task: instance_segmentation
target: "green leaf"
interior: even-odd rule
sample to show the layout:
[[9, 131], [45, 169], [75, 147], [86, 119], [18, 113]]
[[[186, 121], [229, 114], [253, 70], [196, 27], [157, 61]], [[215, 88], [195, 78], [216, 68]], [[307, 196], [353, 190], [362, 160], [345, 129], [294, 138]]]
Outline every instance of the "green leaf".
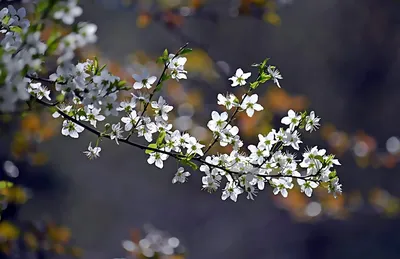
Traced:
[[99, 66], [97, 57], [94, 57], [94, 61], [93, 66], [95, 76], [99, 71]]
[[168, 58], [169, 54], [167, 49], [165, 49], [162, 55], [163, 56], [161, 56], [157, 59], [157, 63], [161, 63], [165, 64], [168, 60]]
[[11, 17], [7, 15], [3, 17], [2, 22], [4, 24], [8, 24], [9, 21]]
[[41, 1], [37, 4], [35, 9], [36, 13], [40, 14], [45, 11], [48, 6], [48, 2], [47, 0], [43, 0]]
[[256, 89], [259, 85], [260, 83], [261, 82], [258, 81], [250, 83], [250, 88], [252, 89]]
[[0, 189], [8, 188], [13, 186], [14, 184], [12, 182], [6, 181], [0, 181]]
[[198, 168], [197, 164], [196, 164], [193, 162], [189, 160], [181, 160], [180, 162], [185, 165], [190, 166], [193, 170], [197, 170]]
[[263, 70], [265, 70], [263, 69], [267, 66], [266, 65], [270, 58], [268, 58], [264, 59], [264, 60], [260, 65], [260, 69]]
[[125, 86], [126, 85], [126, 81], [124, 80], [122, 80], [118, 82], [117, 85], [117, 86], [119, 89]]
[[336, 176], [336, 170], [335, 170], [331, 172], [330, 171], [329, 177], [330, 179], [334, 179]]
[[183, 55], [189, 53], [193, 51], [191, 48], [185, 48], [181, 51], [180, 51], [179, 55]]
[[161, 145], [164, 140], [165, 136], [166, 136], [166, 132], [165, 131], [161, 131], [159, 134], [159, 135], [156, 142], [157, 147]]
[[166, 48], [163, 52], [162, 58], [163, 57], [164, 58], [168, 58], [169, 54], [168, 50]]
[[81, 116], [86, 117], [86, 113], [83, 109], [79, 109], [81, 110], [78, 110], [77, 115], [79, 115], [81, 118]]
[[[100, 72], [108, 65], [104, 64], [101, 68], [100, 66], [99, 72]], [[125, 82], [125, 81], [124, 80], [124, 82]]]
[[267, 74], [266, 75], [263, 71], [260, 75], [259, 83], [260, 81], [260, 83], [264, 83], [269, 80], [271, 79], [271, 75]]
[[21, 28], [18, 26], [10, 26], [10, 30], [17, 33], [22, 33], [22, 28]]
[[[152, 143], [148, 145], [148, 147], [156, 149], [157, 148], [157, 144], [156, 143]], [[154, 151], [147, 149], [145, 151], [146, 154], [150, 154], [154, 152]]]

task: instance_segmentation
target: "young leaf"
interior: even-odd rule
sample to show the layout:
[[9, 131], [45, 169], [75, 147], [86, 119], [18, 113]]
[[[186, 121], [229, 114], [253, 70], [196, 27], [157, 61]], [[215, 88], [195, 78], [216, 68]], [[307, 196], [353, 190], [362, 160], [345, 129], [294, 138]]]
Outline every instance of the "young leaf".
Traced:
[[190, 166], [193, 170], [197, 170], [198, 168], [197, 164], [196, 164], [193, 162], [189, 160], [181, 160], [180, 162], [185, 165]]
[[159, 134], [159, 135], [156, 142], [157, 147], [161, 145], [164, 140], [165, 136], [166, 136], [166, 132], [165, 131], [161, 131]]
[[185, 48], [181, 51], [180, 51], [179, 55], [182, 55], [192, 52], [192, 49], [190, 48]]
[[[156, 149], [157, 148], [157, 144], [156, 143], [152, 143], [148, 145], [148, 147]], [[154, 152], [154, 151], [147, 149], [145, 151], [146, 154], [150, 154]]]

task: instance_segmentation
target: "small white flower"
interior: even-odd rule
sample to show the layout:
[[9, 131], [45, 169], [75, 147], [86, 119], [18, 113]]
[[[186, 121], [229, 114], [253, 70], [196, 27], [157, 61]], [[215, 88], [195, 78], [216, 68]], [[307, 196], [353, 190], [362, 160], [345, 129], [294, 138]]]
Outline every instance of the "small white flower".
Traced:
[[201, 144], [193, 137], [190, 137], [188, 140], [186, 145], [187, 151], [190, 154], [196, 153], [201, 156], [203, 156], [204, 155], [202, 149], [205, 146]]
[[240, 85], [238, 86], [242, 86], [246, 84], [246, 80], [251, 76], [251, 72], [246, 73], [245, 74], [241, 68], [238, 68], [236, 71], [235, 75], [228, 79], [232, 81], [232, 82], [231, 86], [234, 87]]
[[149, 102], [149, 94], [148, 94], [144, 92], [138, 91], [138, 94], [136, 95], [132, 93], [131, 94], [133, 98], [133, 101], [136, 102], [142, 102], [146, 103]]
[[70, 25], [74, 22], [75, 18], [81, 15], [82, 13], [82, 8], [78, 6], [77, 5], [77, 1], [75, 0], [68, 0], [67, 3], [62, 6], [62, 8], [54, 13], [53, 17], [58, 20], [62, 20], [65, 24]]
[[91, 44], [96, 42], [97, 41], [97, 37], [95, 33], [96, 33], [97, 29], [97, 25], [92, 23], [80, 22], [78, 25], [78, 31], [77, 44], [80, 47], [82, 47], [86, 45], [87, 44]]
[[97, 124], [97, 121], [103, 121], [105, 118], [106, 117], [100, 114], [101, 109], [99, 107], [98, 109], [93, 106], [94, 105], [88, 105], [90, 106], [85, 106], [85, 108], [86, 116], [82, 116], [81, 119], [82, 120], [89, 121], [91, 125], [93, 125], [95, 128]]
[[160, 96], [158, 102], [153, 101], [151, 104], [152, 108], [155, 110], [156, 114], [160, 115], [161, 116], [163, 120], [167, 121], [168, 119], [168, 112], [172, 111], [173, 110], [173, 106], [168, 105], [162, 96]]
[[152, 135], [157, 132], [157, 125], [153, 122], [151, 122], [150, 118], [146, 117], [148, 118], [143, 118], [144, 125], [141, 125], [137, 127], [139, 137], [144, 136], [145, 139], [149, 142], [153, 141], [152, 140]]
[[217, 113], [219, 112], [213, 111], [211, 114], [212, 120], [209, 121], [207, 125], [210, 130], [213, 131], [219, 131], [223, 129], [227, 124], [228, 114], [227, 112], [224, 112], [220, 114]]
[[167, 159], [168, 157], [168, 155], [163, 153], [156, 152], [152, 152], [150, 155], [150, 156], [147, 161], [149, 164], [153, 164], [153, 162], [156, 166], [157, 167], [161, 169], [163, 168], [163, 161]]
[[202, 189], [203, 189], [211, 193], [212, 192], [216, 191], [219, 187], [220, 185], [220, 181], [216, 178], [210, 175], [207, 175], [202, 177]]
[[252, 117], [254, 113], [254, 111], [259, 111], [263, 110], [263, 107], [259, 104], [257, 103], [258, 99], [258, 95], [256, 94], [254, 94], [250, 96], [246, 96], [241, 105], [241, 107], [244, 111], [245, 109], [247, 114], [249, 117]]
[[101, 147], [97, 147], [97, 146], [93, 148], [91, 145], [91, 143], [89, 143], [88, 150], [83, 152], [85, 153], [83, 154], [87, 154], [86, 155], [90, 160], [100, 157]]
[[79, 133], [81, 133], [84, 129], [83, 127], [73, 122], [68, 120], [64, 120], [63, 122], [62, 129], [62, 134], [65, 136], [69, 136], [73, 138], [77, 138], [79, 137]]
[[318, 129], [320, 125], [319, 123], [320, 119], [319, 117], [315, 116], [315, 115], [314, 111], [311, 111], [309, 116], [306, 117], [306, 123], [305, 130], [311, 132]]
[[115, 140], [118, 145], [119, 145], [118, 139], [122, 138], [122, 132], [123, 132], [119, 122], [117, 124], [113, 124], [111, 127], [111, 131], [110, 136], [111, 140]]
[[155, 82], [156, 82], [157, 78], [156, 76], [149, 76], [145, 74], [144, 75], [140, 75], [134, 74], [132, 77], [134, 78], [136, 82], [134, 83], [133, 88], [136, 89], [140, 89], [145, 88], [150, 89]]
[[225, 200], [229, 197], [232, 201], [236, 202], [237, 200], [238, 195], [242, 193], [243, 192], [242, 188], [241, 188], [238, 186], [233, 182], [228, 182], [222, 194], [222, 200]]
[[29, 88], [30, 93], [35, 95], [37, 99], [41, 100], [44, 97], [48, 100], [50, 101], [51, 100], [50, 95], [50, 90], [48, 90], [46, 86], [44, 86], [40, 83], [30, 83]]
[[285, 146], [292, 146], [293, 149], [298, 150], [299, 150], [299, 144], [303, 142], [300, 139], [300, 135], [297, 130], [293, 132], [290, 131], [290, 129], [287, 129], [283, 138], [283, 142]]
[[[69, 113], [72, 108], [72, 106], [66, 106], [62, 104], [61, 104], [59, 108], [62, 112], [67, 113]], [[58, 118], [61, 114], [57, 111], [55, 111], [52, 115], [53, 118]]]
[[337, 194], [341, 194], [342, 192], [342, 184], [339, 183], [339, 179], [340, 178], [336, 177], [330, 182], [330, 185], [328, 189], [328, 192], [333, 194], [334, 198], [337, 198]]
[[297, 179], [298, 184], [301, 186], [301, 192], [303, 192], [309, 197], [311, 197], [313, 190], [313, 189], [317, 188], [319, 184], [316, 182], [312, 181], [308, 181], [301, 179]]
[[281, 88], [281, 87], [278, 80], [279, 80], [283, 79], [280, 73], [276, 68], [272, 66], [268, 66], [267, 70], [268, 72], [271, 76], [275, 84], [280, 88]]
[[301, 118], [301, 116], [296, 114], [297, 113], [292, 110], [289, 110], [288, 112], [288, 116], [285, 117], [281, 119], [281, 123], [287, 125], [289, 125], [290, 130], [294, 130], [295, 127], [299, 125]]
[[261, 147], [263, 147], [268, 150], [271, 150], [274, 144], [278, 142], [277, 141], [275, 138], [275, 131], [270, 131], [267, 136], [264, 136], [260, 134], [258, 135], [259, 141], [260, 148]]
[[269, 150], [266, 150], [263, 145], [258, 145], [257, 147], [254, 145], [249, 145], [248, 148], [251, 152], [251, 154], [248, 158], [252, 161], [250, 162], [254, 162], [260, 165], [263, 164], [265, 158], [269, 156]]
[[187, 58], [185, 57], [175, 57], [175, 55], [173, 54], [169, 54], [168, 68], [171, 70], [171, 78], [176, 80], [178, 81], [181, 79], [187, 79], [186, 73], [188, 72], [184, 70], [184, 66], [187, 60]]
[[173, 185], [174, 184], [178, 182], [183, 183], [187, 182], [186, 181], [188, 176], [190, 176], [190, 173], [189, 172], [185, 172], [183, 167], [180, 167], [177, 171], [177, 172], [172, 180]]
[[119, 108], [118, 106], [117, 111], [124, 111], [128, 114], [135, 109], [136, 105], [136, 102], [134, 98], [132, 97], [130, 101], [123, 101], [121, 102]]
[[128, 117], [122, 117], [121, 120], [124, 124], [125, 122], [125, 131], [130, 131], [133, 127], [138, 122], [138, 118], [137, 114], [135, 110], [132, 110]]
[[226, 109], [229, 110], [236, 106], [237, 104], [237, 99], [235, 95], [231, 94], [230, 94], [226, 96], [221, 95], [223, 94], [218, 94], [217, 99], [218, 97], [218, 101], [217, 104], [225, 106]]
[[274, 195], [276, 195], [280, 192], [282, 195], [282, 196], [286, 198], [288, 196], [288, 192], [287, 189], [289, 189], [293, 188], [294, 184], [290, 182], [283, 178], [278, 178], [280, 179], [271, 179], [272, 183], [275, 187], [273, 191]]

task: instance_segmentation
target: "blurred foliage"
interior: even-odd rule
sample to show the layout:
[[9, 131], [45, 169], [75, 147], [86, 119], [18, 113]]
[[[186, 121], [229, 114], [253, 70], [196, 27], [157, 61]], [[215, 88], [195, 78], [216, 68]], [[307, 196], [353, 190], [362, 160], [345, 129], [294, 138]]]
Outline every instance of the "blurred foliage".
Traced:
[[[180, 28], [188, 18], [193, 17], [197, 19], [204, 19], [212, 22], [216, 24], [219, 22], [219, 14], [207, 7], [212, 4], [216, 3], [216, 1], [208, 0], [178, 0], [174, 1], [166, 0], [147, 0], [143, 1], [133, 0], [102, 0], [103, 5], [114, 9], [118, 8], [122, 10], [139, 10], [140, 14], [137, 16], [136, 23], [139, 28], [144, 28], [153, 22], [161, 22], [171, 29]], [[230, 16], [234, 17], [243, 16], [252, 17], [266, 22], [275, 26], [281, 25], [281, 19], [278, 13], [279, 8], [284, 5], [291, 3], [291, 0], [240, 0], [238, 1], [233, 1], [227, 6]]]
[[81, 249], [71, 244], [71, 234], [68, 228], [58, 225], [51, 221], [35, 220], [24, 221], [19, 219], [19, 212], [22, 206], [31, 198], [30, 191], [22, 185], [18, 183], [17, 179], [20, 173], [18, 168], [12, 161], [8, 160], [4, 162], [1, 170], [0, 193], [1, 209], [0, 214], [1, 218], [0, 225], [0, 258], [35, 258], [39, 259], [46, 258], [53, 255], [60, 255], [74, 257], [80, 257], [82, 253]]

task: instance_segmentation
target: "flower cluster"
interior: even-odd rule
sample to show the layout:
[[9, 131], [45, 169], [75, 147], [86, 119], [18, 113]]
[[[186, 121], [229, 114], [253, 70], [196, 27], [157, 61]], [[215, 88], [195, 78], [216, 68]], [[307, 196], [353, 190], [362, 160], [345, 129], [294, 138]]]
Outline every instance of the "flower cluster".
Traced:
[[[333, 167], [341, 164], [331, 155], [325, 155], [326, 151], [315, 147], [305, 150], [300, 161], [294, 152], [298, 152], [302, 143], [300, 136], [301, 131], [311, 132], [318, 129], [320, 118], [313, 112], [297, 113], [291, 109], [281, 122], [287, 127], [272, 130], [258, 135], [259, 142], [255, 144], [245, 145], [239, 134], [239, 128], [233, 124], [235, 116], [243, 111], [250, 117], [264, 109], [258, 102], [257, 89], [270, 80], [279, 87], [282, 76], [276, 67], [268, 64], [268, 59], [252, 66], [258, 69], [256, 80], [250, 81], [253, 72], [244, 72], [240, 67], [230, 79], [233, 87], [245, 88], [246, 93], [240, 97], [231, 92], [226, 95], [218, 94], [216, 102], [227, 110], [222, 112], [213, 111], [207, 126], [213, 134], [213, 140], [207, 146], [188, 133], [175, 130], [169, 120], [169, 114], [174, 108], [159, 94], [167, 81], [187, 79], [186, 60], [185, 54], [191, 51], [186, 44], [174, 53], [169, 53], [166, 49], [158, 61], [164, 66], [160, 76], [151, 75], [145, 71], [138, 71], [131, 76], [136, 80], [134, 84], [130, 85], [111, 73], [95, 59], [73, 64], [74, 51], [78, 48], [96, 41], [96, 25], [79, 22], [72, 32], [66, 35], [54, 35], [45, 43], [40, 40], [45, 18], [70, 25], [83, 12], [74, 0], [62, 1], [43, 1], [44, 5], [39, 5], [43, 14], [39, 20], [31, 23], [24, 19], [26, 14], [23, 8], [17, 11], [10, 6], [1, 11], [1, 31], [5, 36], [1, 43], [0, 60], [0, 111], [13, 111], [21, 102], [38, 103], [53, 109], [53, 118], [63, 118], [61, 134], [77, 139], [81, 133], [86, 130], [97, 136], [96, 145], [90, 143], [85, 153], [89, 159], [99, 158], [101, 152], [100, 141], [106, 138], [144, 150], [149, 155], [147, 162], [161, 169], [168, 158], [173, 158], [181, 165], [172, 180], [173, 183], [185, 183], [190, 174], [185, 167], [203, 172], [202, 188], [210, 192], [215, 191], [223, 185], [222, 198], [236, 201], [239, 195], [245, 193], [248, 199], [252, 199], [269, 184], [275, 194], [281, 193], [285, 198], [296, 183], [307, 196], [311, 196], [313, 189], [320, 185], [335, 195], [341, 192], [341, 187]], [[56, 71], [47, 78], [41, 78], [36, 75], [41, 72], [42, 61], [50, 54], [58, 55]], [[230, 148], [231, 153], [207, 155], [215, 144]], [[120, 101], [117, 96], [124, 92], [130, 93], [130, 97]], [[146, 145], [131, 140], [132, 135], [138, 139], [144, 138]], [[57, 102], [51, 102], [55, 95]], [[113, 123], [106, 122], [112, 118]]]

